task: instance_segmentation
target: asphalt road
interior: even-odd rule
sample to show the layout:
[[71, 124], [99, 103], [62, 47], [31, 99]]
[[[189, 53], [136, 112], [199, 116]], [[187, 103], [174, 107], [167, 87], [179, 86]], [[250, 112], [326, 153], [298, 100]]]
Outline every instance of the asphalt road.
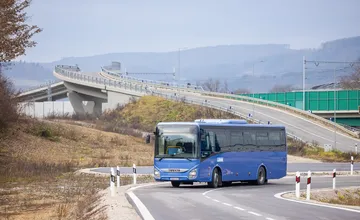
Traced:
[[[297, 171], [302, 172], [306, 172], [309, 170], [313, 172], [320, 171], [333, 171], [334, 168], [338, 171], [350, 171], [350, 163], [288, 163], [287, 171], [290, 172], [295, 172]], [[137, 167], [137, 174], [153, 174], [153, 166], [145, 166], [143, 167]], [[95, 168], [90, 170], [90, 171], [103, 173], [110, 173], [110, 167], [101, 167], [99, 168]], [[123, 174], [132, 174], [132, 168], [130, 167], [120, 167], [120, 172]], [[360, 164], [355, 162], [354, 166], [354, 170], [360, 170]]]
[[[253, 117], [264, 122], [271, 121], [272, 124], [280, 124], [286, 126], [287, 132], [297, 136], [302, 139], [309, 142], [316, 141], [322, 146], [325, 144], [332, 144], [334, 147], [336, 138], [336, 149], [343, 151], [354, 151], [355, 144], [356, 142], [360, 146], [359, 139], [356, 139], [347, 135], [341, 134], [337, 132], [335, 133], [333, 128], [329, 128], [325, 126], [317, 124], [311, 121], [285, 111], [280, 111], [274, 108], [270, 108], [262, 105], [254, 105], [251, 103], [228, 99], [219, 98], [207, 96], [186, 92], [180, 92], [178, 91], [161, 89], [157, 91], [167, 94], [172, 95], [176, 92], [178, 96], [186, 97], [186, 99], [198, 102], [202, 102], [206, 100], [211, 104], [216, 104], [219, 106], [227, 108], [231, 106], [233, 110], [237, 111], [245, 115], [253, 112], [253, 108], [255, 109]], [[89, 73], [89, 75], [94, 76], [94, 73]], [[104, 78], [99, 74], [96, 76]]]
[[[147, 208], [155, 220], [179, 220], [187, 219], [191, 220], [210, 219], [253, 219], [266, 220], [302, 219], [307, 220], [319, 219], [324, 220], [329, 219], [334, 220], [355, 219], [359, 219], [360, 213], [324, 207], [315, 206], [293, 202], [275, 198], [275, 194], [286, 191], [293, 191], [295, 186], [293, 178], [283, 178], [283, 179], [269, 181], [268, 185], [258, 186], [249, 185], [244, 183], [240, 184], [234, 184], [229, 187], [224, 187], [212, 190], [203, 185], [196, 185], [192, 186], [182, 185], [178, 188], [174, 188], [169, 184], [164, 184], [148, 187], [139, 188], [133, 191]], [[360, 186], [360, 176], [351, 177], [337, 176], [337, 187], [354, 186]], [[313, 177], [311, 185], [312, 189], [321, 188], [327, 188], [332, 186], [332, 177]], [[302, 183], [301, 188], [302, 190], [306, 188], [306, 184]]]

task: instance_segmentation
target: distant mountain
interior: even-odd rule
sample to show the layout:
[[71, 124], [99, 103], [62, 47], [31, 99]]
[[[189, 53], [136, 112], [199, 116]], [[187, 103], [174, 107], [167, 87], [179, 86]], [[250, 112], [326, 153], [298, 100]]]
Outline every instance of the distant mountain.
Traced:
[[[119, 61], [122, 65], [122, 71], [126, 68], [126, 72], [172, 72], [174, 67], [178, 67], [180, 54], [180, 71], [177, 75], [182, 81], [199, 82], [212, 78], [227, 79], [230, 89], [243, 88], [247, 88], [257, 92], [266, 92], [273, 86], [277, 84], [291, 84], [301, 88], [302, 78], [302, 67], [303, 55], [308, 60], [343, 61], [352, 61], [357, 60], [360, 56], [360, 36], [332, 41], [321, 44], [319, 48], [298, 50], [290, 49], [289, 45], [282, 44], [248, 45], [225, 45], [209, 47], [204, 47], [172, 52], [156, 53], [117, 53], [107, 54], [85, 57], [68, 57], [52, 63], [42, 63], [43, 70], [35, 63], [36, 68], [33, 66], [22, 72], [15, 71], [17, 77], [29, 79], [37, 78], [32, 76], [35, 72], [45, 78], [52, 78], [51, 70], [58, 64], [74, 65], [78, 64], [83, 71], [99, 71], [101, 66], [109, 65], [113, 61]], [[318, 84], [333, 83], [333, 68], [342, 69], [336, 71], [337, 76], [350, 73], [352, 70], [348, 65], [320, 64], [317, 66], [310, 62], [307, 66], [307, 79], [306, 84], [310, 87]], [[164, 77], [151, 75], [151, 76], [138, 75], [144, 77], [155, 79], [173, 80], [171, 76]], [[254, 67], [255, 77], [252, 76], [253, 63]], [[265, 62], [260, 63], [261, 59]]]
[[38, 63], [29, 63], [21, 61], [19, 62], [13, 62], [6, 66], [4, 70], [5, 74], [10, 77], [13, 81], [16, 87], [20, 89], [24, 89], [36, 86], [44, 83], [48, 81], [55, 80], [55, 78], [52, 73], [52, 69], [48, 69]]

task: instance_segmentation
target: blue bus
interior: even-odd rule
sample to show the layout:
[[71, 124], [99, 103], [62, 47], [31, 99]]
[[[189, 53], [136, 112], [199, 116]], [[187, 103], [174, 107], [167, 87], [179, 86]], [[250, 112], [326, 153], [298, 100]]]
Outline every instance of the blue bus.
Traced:
[[193, 122], [161, 122], [157, 124], [155, 131], [154, 178], [157, 181], [171, 181], [172, 187], [178, 187], [182, 184], [192, 184], [195, 182], [206, 182], [208, 186], [214, 188], [229, 185], [233, 182], [241, 181], [248, 182], [259, 185], [266, 184], [269, 179], [278, 179], [286, 176], [287, 168], [287, 154], [286, 131], [284, 126], [275, 125], [248, 124], [243, 120], [196, 120]]

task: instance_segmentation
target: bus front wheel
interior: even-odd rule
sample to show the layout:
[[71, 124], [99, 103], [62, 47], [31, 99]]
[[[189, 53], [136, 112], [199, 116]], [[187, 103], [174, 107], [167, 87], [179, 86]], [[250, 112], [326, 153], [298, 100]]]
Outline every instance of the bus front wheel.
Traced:
[[208, 182], [208, 186], [212, 188], [216, 188], [222, 185], [221, 182], [221, 173], [218, 168], [215, 168], [213, 171], [212, 177], [212, 181], [210, 182]]
[[171, 181], [172, 186], [175, 187], [179, 187], [180, 186], [180, 182], [176, 181]]

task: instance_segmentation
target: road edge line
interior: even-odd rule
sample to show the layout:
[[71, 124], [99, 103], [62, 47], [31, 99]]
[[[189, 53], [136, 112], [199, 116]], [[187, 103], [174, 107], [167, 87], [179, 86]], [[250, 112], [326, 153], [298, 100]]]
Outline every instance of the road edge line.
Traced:
[[321, 204], [309, 202], [296, 200], [282, 197], [282, 195], [286, 194], [287, 193], [292, 193], [295, 191], [287, 191], [285, 192], [281, 192], [274, 195], [274, 197], [280, 199], [293, 202], [297, 202], [298, 203], [310, 205], [323, 207], [328, 208], [337, 209], [347, 211], [353, 212], [360, 213], [360, 210], [358, 210], [342, 207], [335, 206], [333, 205]]
[[136, 186], [132, 186], [125, 192], [125, 196], [129, 202], [135, 209], [139, 216], [144, 220], [155, 220], [155, 219], [151, 214], [150, 212], [137, 196], [133, 193], [133, 191], [139, 188], [156, 185], [166, 184], [164, 183], [146, 183], [148, 184], [144, 184]]

